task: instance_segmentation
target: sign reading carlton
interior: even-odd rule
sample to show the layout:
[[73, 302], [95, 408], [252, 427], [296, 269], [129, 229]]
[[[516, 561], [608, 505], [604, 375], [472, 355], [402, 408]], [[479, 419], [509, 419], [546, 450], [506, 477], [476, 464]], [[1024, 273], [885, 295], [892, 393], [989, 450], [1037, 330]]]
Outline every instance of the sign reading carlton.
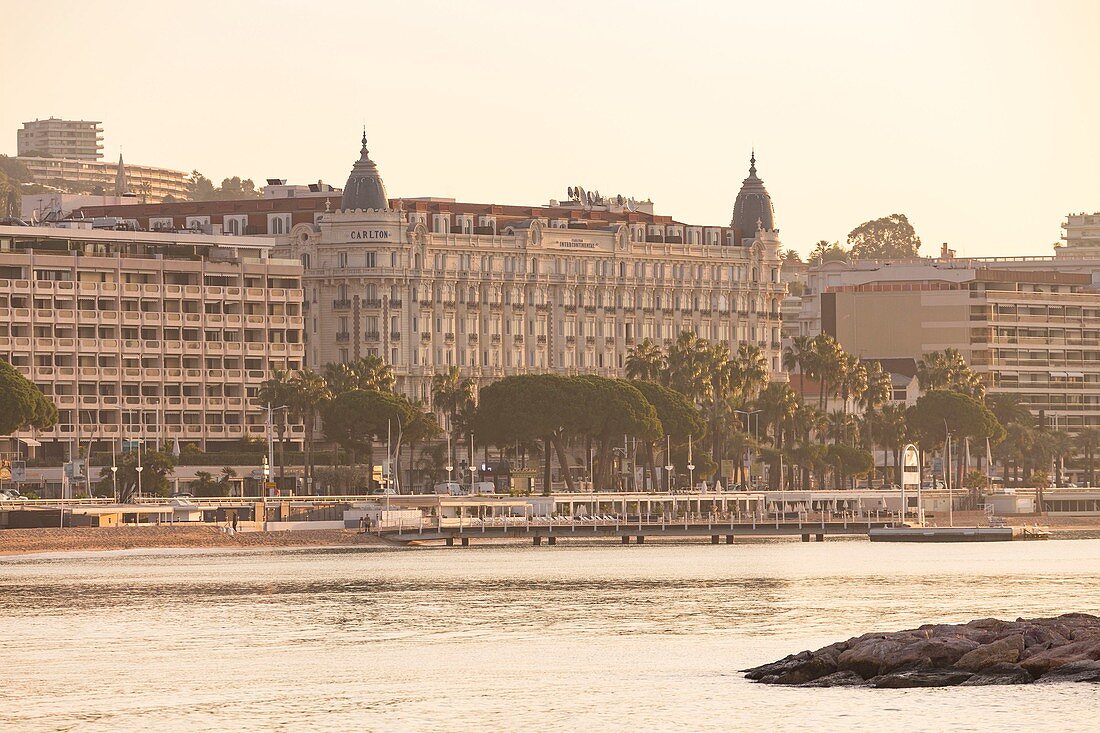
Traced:
[[352, 230], [349, 235], [350, 241], [385, 241], [391, 239], [391, 233], [383, 229], [363, 229], [359, 230]]

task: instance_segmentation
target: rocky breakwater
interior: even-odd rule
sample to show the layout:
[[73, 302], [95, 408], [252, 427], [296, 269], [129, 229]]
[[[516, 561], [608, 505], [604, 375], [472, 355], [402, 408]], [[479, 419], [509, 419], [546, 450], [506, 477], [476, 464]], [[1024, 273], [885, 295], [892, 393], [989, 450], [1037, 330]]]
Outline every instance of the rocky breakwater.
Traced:
[[931, 687], [940, 686], [1044, 683], [1057, 681], [1100, 682], [1100, 617], [1074, 612], [1051, 618], [1004, 620], [982, 619], [959, 625], [931, 624], [915, 629], [889, 633], [870, 633], [812, 651], [804, 651], [775, 662], [744, 671], [747, 678], [763, 683], [817, 687], [846, 686], [870, 686], [880, 688]]

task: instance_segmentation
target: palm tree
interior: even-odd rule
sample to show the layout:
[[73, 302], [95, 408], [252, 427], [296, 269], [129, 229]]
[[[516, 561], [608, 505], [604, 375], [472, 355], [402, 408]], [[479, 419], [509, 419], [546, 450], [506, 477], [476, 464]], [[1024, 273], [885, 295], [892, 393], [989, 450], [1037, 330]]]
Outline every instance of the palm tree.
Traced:
[[1013, 423], [1029, 426], [1034, 425], [1034, 416], [1022, 401], [1020, 395], [1012, 393], [998, 393], [987, 396], [987, 405], [1001, 424], [1006, 426]]
[[826, 401], [828, 396], [836, 391], [835, 385], [841, 376], [842, 361], [844, 352], [839, 343], [832, 337], [822, 332], [812, 339], [811, 357], [807, 363], [807, 367], [813, 377], [819, 381], [820, 386], [819, 406], [823, 411], [826, 407]]
[[758, 344], [740, 343], [737, 352], [729, 362], [730, 376], [730, 383], [738, 393], [741, 403], [747, 402], [749, 398], [767, 384], [769, 374], [766, 359]]
[[304, 369], [297, 372], [291, 381], [288, 404], [294, 417], [304, 424], [304, 480], [307, 491], [312, 492], [313, 482], [313, 450], [316, 425], [322, 408], [332, 396], [325, 379], [319, 374], [309, 369]]
[[278, 434], [279, 449], [278, 460], [280, 481], [285, 477], [285, 450], [287, 423], [287, 411], [276, 408], [289, 407], [292, 391], [292, 373], [286, 370], [274, 369], [270, 378], [261, 383], [256, 395], [260, 403], [266, 406], [272, 414], [278, 413], [276, 427]]
[[699, 338], [692, 332], [684, 331], [677, 338], [675, 342], [670, 348], [666, 359], [663, 380], [669, 388], [679, 392], [698, 404], [705, 398], [710, 382], [709, 368], [713, 368], [713, 357], [709, 343]]
[[877, 431], [882, 445], [893, 452], [893, 464], [895, 468], [900, 465], [902, 447], [909, 441], [907, 412], [906, 407], [899, 403], [888, 403], [883, 405], [877, 413]]
[[655, 382], [659, 379], [665, 367], [665, 358], [661, 348], [650, 339], [646, 337], [636, 346], [629, 349], [625, 361], [626, 375], [628, 379]]
[[924, 391], [947, 389], [955, 391], [980, 399], [985, 396], [985, 385], [980, 375], [973, 372], [959, 350], [952, 348], [948, 348], [941, 352], [932, 352], [927, 354], [918, 361], [916, 374], [920, 388]]
[[755, 400], [755, 407], [759, 412], [765, 435], [771, 430], [773, 445], [778, 455], [778, 466], [777, 487], [781, 488], [787, 485], [783, 463], [784, 439], [790, 428], [790, 422], [795, 415], [799, 406], [799, 398], [786, 382], [777, 382], [768, 385]]
[[833, 444], [849, 444], [849, 437], [855, 427], [853, 417], [841, 410], [835, 410], [827, 415], [826, 424], [826, 434]]
[[789, 372], [797, 371], [800, 376], [800, 397], [805, 398], [805, 378], [806, 367], [812, 348], [812, 339], [807, 336], [796, 336], [791, 339], [790, 345], [784, 348], [782, 359], [783, 369]]
[[[431, 394], [432, 404], [435, 409], [441, 412], [448, 418], [447, 429], [452, 438], [452, 451], [456, 440], [456, 429], [459, 415], [469, 409], [474, 400], [474, 384], [472, 380], [462, 377], [459, 367], [452, 366], [442, 373], [433, 375], [431, 385]], [[448, 461], [453, 465], [454, 456], [448, 456]]]
[[1076, 437], [1076, 443], [1077, 447], [1084, 455], [1088, 478], [1089, 486], [1095, 485], [1095, 474], [1094, 467], [1096, 450], [1100, 445], [1100, 428], [1085, 428], [1080, 431]]
[[350, 363], [331, 363], [324, 366], [324, 377], [333, 396], [353, 390], [368, 390], [391, 391], [395, 384], [395, 378], [391, 367], [376, 355], [368, 355]]
[[839, 377], [837, 385], [842, 402], [842, 410], [848, 412], [850, 400], [858, 400], [866, 389], [868, 381], [867, 368], [856, 356], [847, 352], [842, 352], [839, 362]]

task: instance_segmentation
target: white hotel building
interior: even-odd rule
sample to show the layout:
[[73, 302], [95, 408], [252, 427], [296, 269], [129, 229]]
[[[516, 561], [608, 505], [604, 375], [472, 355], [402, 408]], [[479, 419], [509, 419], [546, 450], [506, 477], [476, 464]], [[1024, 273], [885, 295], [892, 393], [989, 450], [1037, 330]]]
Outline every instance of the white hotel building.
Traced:
[[288, 234], [277, 238], [279, 253], [304, 263], [306, 361], [314, 367], [376, 353], [393, 366], [401, 390], [415, 398], [429, 400], [431, 376], [455, 364], [480, 385], [507, 375], [531, 372], [591, 373], [623, 377], [627, 350], [647, 337], [666, 347], [684, 330], [735, 349], [742, 341], [760, 345], [771, 371], [781, 373], [780, 302], [786, 289], [780, 278], [779, 241], [770, 197], [756, 174], [755, 159], [737, 197], [730, 226], [695, 226], [654, 214], [652, 203], [604, 197], [571, 188], [569, 200], [538, 206], [467, 204], [439, 198], [388, 199], [377, 166], [369, 157], [364, 136], [362, 151], [345, 186], [340, 206], [293, 225]]

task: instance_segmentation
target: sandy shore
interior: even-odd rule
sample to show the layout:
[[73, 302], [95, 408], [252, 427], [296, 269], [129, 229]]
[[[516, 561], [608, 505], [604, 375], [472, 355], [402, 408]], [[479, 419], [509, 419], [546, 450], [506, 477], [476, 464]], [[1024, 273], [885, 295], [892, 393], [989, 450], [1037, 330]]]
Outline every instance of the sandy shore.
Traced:
[[76, 528], [8, 529], [0, 530], [0, 555], [48, 552], [95, 551], [143, 548], [237, 548], [349, 546], [395, 547], [390, 543], [373, 535], [361, 534], [353, 530], [315, 530], [268, 532], [241, 532], [231, 535], [214, 526], [162, 526], [130, 526], [103, 528]]

